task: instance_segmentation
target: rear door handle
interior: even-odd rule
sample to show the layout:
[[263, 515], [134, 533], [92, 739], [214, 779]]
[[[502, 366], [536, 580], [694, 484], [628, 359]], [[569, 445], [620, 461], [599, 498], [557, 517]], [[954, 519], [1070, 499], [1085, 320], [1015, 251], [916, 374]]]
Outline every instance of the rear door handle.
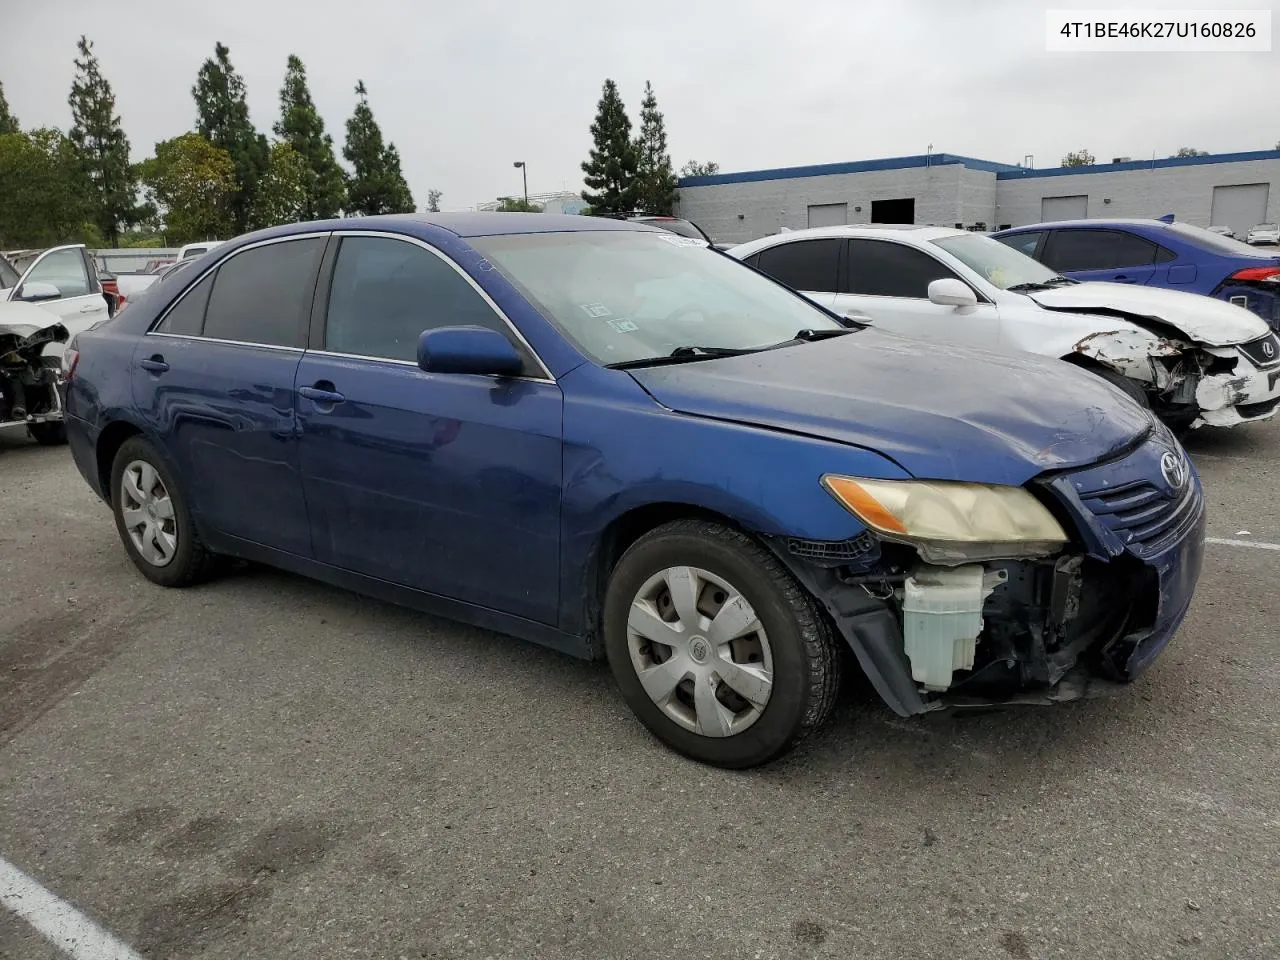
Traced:
[[138, 363], [141, 368], [155, 374], [166, 372], [170, 369], [169, 366], [160, 355], [154, 355], [147, 359], [140, 360]]
[[84, 304], [78, 311], [83, 314], [99, 312], [101, 308], [94, 304]]
[[345, 398], [343, 394], [331, 389], [304, 386], [298, 389], [299, 395], [316, 403], [328, 405], [344, 402]]

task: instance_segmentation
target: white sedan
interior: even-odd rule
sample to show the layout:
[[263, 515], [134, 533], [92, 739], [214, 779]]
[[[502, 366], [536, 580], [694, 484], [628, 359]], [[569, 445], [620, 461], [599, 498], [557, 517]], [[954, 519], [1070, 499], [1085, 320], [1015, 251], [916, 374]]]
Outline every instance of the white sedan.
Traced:
[[1010, 247], [981, 234], [940, 227], [843, 226], [792, 231], [741, 244], [727, 252], [837, 313], [903, 335], [1004, 352], [1027, 352], [1057, 357], [1094, 371], [1151, 409], [1177, 429], [1203, 425], [1228, 426], [1271, 418], [1280, 406], [1280, 341], [1260, 318], [1243, 308], [1206, 296], [1121, 283], [1079, 282], [1063, 277]]
[[1255, 226], [1248, 231], [1246, 242], [1251, 245], [1275, 245], [1280, 244], [1280, 226], [1274, 223], [1263, 223]]

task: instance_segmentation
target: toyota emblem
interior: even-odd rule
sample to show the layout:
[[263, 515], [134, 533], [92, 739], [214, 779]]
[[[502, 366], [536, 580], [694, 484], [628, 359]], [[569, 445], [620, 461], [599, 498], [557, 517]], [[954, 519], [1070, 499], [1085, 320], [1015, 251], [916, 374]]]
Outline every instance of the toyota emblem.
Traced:
[[1187, 479], [1187, 468], [1184, 459], [1172, 452], [1167, 452], [1162, 455], [1160, 463], [1162, 473], [1172, 490], [1177, 491], [1182, 489]]
[[1263, 355], [1269, 359], [1276, 357], [1276, 348], [1274, 342], [1271, 340], [1267, 340], [1262, 343], [1261, 348]]

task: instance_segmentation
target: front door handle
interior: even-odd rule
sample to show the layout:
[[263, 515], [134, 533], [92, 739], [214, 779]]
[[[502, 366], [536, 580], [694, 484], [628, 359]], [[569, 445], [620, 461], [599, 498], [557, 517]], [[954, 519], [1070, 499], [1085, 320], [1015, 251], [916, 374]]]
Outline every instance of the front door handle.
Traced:
[[139, 366], [143, 369], [155, 374], [163, 373], [169, 371], [169, 366], [162, 356], [157, 354], [145, 359], [139, 361]]
[[84, 304], [78, 311], [83, 314], [99, 312], [101, 308], [95, 304]]
[[1114, 277], [1114, 282], [1128, 283], [1132, 283], [1136, 282], [1136, 279], [1130, 278], [1126, 275], [1121, 274]]
[[330, 405], [340, 403], [345, 400], [344, 395], [332, 389], [332, 384], [322, 381], [315, 386], [305, 386], [298, 389], [299, 395], [319, 405]]

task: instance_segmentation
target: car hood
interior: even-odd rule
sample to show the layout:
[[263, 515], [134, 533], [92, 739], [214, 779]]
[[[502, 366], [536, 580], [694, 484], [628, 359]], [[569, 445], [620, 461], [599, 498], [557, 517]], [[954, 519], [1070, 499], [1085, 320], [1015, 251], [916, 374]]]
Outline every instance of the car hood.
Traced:
[[1140, 325], [1145, 317], [1173, 327], [1195, 342], [1213, 346], [1231, 345], [1250, 341], [1264, 336], [1269, 329], [1263, 320], [1246, 309], [1211, 297], [1179, 291], [1123, 283], [1085, 282], [1029, 293], [1030, 297], [1041, 306], [1050, 309], [1125, 315]]
[[740, 356], [630, 370], [631, 374], [660, 404], [679, 412], [812, 436], [870, 449], [890, 458], [916, 477], [1019, 485], [1045, 471], [1089, 464], [1128, 447], [1151, 430], [1151, 416], [1110, 384], [1065, 362], [1026, 355], [1007, 356], [913, 340], [865, 328], [844, 337]]

